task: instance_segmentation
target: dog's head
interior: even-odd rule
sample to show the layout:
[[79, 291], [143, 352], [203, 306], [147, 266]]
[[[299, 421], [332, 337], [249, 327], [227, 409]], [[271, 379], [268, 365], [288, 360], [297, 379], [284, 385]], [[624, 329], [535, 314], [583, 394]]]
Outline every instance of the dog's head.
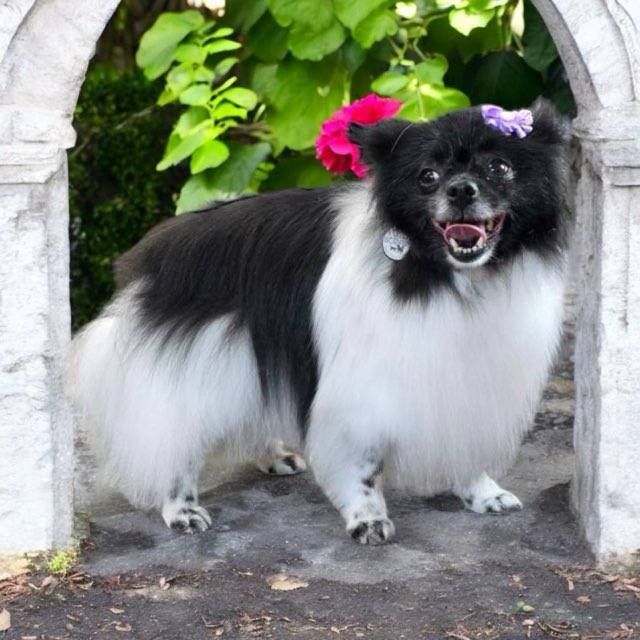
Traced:
[[476, 267], [510, 257], [527, 248], [540, 251], [556, 247], [566, 172], [569, 125], [547, 101], [539, 100], [531, 108], [533, 119], [532, 132], [522, 138], [505, 134], [487, 123], [479, 107], [456, 112], [427, 123], [411, 123], [400, 120], [384, 120], [373, 126], [350, 125], [349, 138], [360, 147], [363, 159], [371, 169], [376, 197], [386, 224], [407, 234], [415, 258], [444, 263], [456, 268]]

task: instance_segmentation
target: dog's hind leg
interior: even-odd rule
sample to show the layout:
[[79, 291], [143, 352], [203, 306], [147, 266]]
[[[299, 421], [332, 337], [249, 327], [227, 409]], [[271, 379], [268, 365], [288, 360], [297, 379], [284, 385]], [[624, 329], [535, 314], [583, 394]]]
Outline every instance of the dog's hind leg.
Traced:
[[205, 508], [199, 505], [197, 489], [198, 469], [194, 464], [188, 468], [184, 473], [176, 477], [172, 488], [163, 503], [161, 511], [164, 520], [168, 527], [186, 533], [193, 533], [209, 529], [212, 524], [211, 516]]
[[256, 464], [259, 470], [268, 475], [291, 475], [300, 473], [306, 470], [307, 466], [303, 457], [298, 453], [290, 449], [280, 440], [274, 440], [269, 443], [264, 454], [257, 459]]
[[467, 509], [477, 513], [504, 514], [513, 511], [522, 509], [522, 503], [515, 495], [501, 487], [491, 478], [486, 473], [482, 473], [477, 479], [465, 487], [458, 490], [453, 490], [455, 494], [462, 499]]

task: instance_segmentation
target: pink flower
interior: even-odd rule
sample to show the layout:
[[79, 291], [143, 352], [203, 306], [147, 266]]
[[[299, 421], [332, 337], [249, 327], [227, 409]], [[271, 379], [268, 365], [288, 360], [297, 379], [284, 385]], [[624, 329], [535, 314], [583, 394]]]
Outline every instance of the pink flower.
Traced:
[[383, 119], [393, 117], [402, 106], [402, 102], [394, 99], [380, 97], [375, 94], [370, 94], [358, 100], [341, 108], [322, 124], [321, 132], [316, 141], [316, 156], [329, 171], [336, 174], [344, 173], [350, 170], [359, 178], [365, 177], [368, 169], [360, 160], [360, 150], [358, 146], [350, 141], [347, 135], [348, 127], [351, 122], [366, 125], [375, 123]]

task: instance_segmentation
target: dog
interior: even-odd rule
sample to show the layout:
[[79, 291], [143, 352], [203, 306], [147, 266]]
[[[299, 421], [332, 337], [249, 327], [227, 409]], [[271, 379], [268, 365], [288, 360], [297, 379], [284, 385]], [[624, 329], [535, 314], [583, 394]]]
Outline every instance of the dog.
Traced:
[[138, 508], [159, 508], [166, 525], [189, 533], [209, 529], [211, 516], [198, 502], [197, 480], [206, 452], [223, 448], [234, 460], [252, 457], [266, 474], [295, 474], [306, 468], [303, 450], [317, 482], [345, 520], [347, 532], [362, 544], [382, 544], [395, 534], [383, 493], [383, 481], [423, 495], [449, 491], [460, 497], [467, 509], [480, 513], [501, 513], [523, 508], [520, 500], [493, 480], [510, 467], [531, 421], [559, 341], [563, 308], [563, 270], [568, 221], [565, 206], [569, 125], [546, 100], [532, 105], [533, 129], [523, 138], [507, 134], [490, 123], [477, 106], [419, 124], [391, 118], [370, 126], [350, 125], [349, 136], [368, 167], [368, 179], [313, 189], [291, 189], [224, 202], [161, 223], [116, 263], [117, 292], [102, 314], [73, 339], [67, 387], [79, 417], [93, 432], [109, 479]]

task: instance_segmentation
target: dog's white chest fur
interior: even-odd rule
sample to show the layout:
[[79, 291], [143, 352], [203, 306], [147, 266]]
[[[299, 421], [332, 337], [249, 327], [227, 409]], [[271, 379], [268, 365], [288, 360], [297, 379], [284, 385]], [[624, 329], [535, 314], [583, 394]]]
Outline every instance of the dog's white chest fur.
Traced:
[[424, 302], [403, 303], [394, 299], [388, 275], [391, 264], [384, 258], [377, 233], [371, 231], [363, 202], [344, 207], [335, 237], [334, 251], [317, 290], [314, 307], [314, 321], [320, 365], [320, 383], [312, 411], [309, 440], [335, 438], [336, 447], [370, 443], [371, 449], [385, 449], [385, 476], [394, 482], [427, 493], [462, 487], [484, 471], [500, 475], [512, 462], [522, 435], [529, 426], [559, 339], [562, 314], [562, 277], [559, 269], [533, 254], [524, 254], [506, 274], [494, 275], [478, 270], [462, 271], [455, 277], [459, 295], [444, 289]]

